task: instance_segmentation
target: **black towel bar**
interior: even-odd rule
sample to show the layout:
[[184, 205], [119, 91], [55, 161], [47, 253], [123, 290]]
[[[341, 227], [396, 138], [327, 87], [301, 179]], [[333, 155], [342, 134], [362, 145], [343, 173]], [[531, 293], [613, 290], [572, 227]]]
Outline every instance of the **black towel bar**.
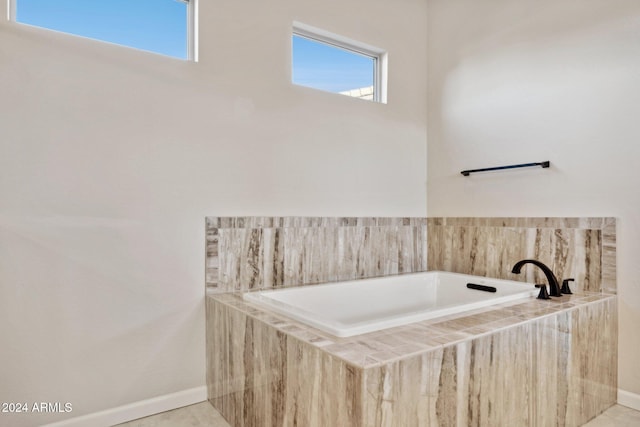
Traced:
[[461, 175], [468, 176], [472, 173], [491, 171], [507, 169], [521, 168], [526, 167], [540, 166], [543, 168], [550, 168], [550, 161], [545, 161], [543, 162], [531, 163], [512, 165], [495, 167], [478, 169], [461, 171]]

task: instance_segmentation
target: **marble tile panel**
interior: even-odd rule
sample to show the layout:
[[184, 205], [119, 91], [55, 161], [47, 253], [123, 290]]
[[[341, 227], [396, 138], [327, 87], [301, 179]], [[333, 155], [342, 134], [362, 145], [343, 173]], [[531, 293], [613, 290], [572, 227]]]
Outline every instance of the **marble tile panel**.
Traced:
[[[581, 425], [615, 401], [617, 373], [616, 299], [601, 293], [615, 293], [615, 218], [380, 218], [259, 217], [211, 218], [207, 219], [207, 362], [209, 399], [234, 426], [345, 425], [525, 425]], [[393, 274], [430, 269], [461, 272], [515, 280], [546, 281], [534, 268], [525, 267], [520, 276], [509, 273], [515, 260], [536, 257], [551, 266], [559, 277], [576, 277], [575, 294], [558, 300], [511, 303], [348, 338], [338, 338], [243, 302], [240, 295], [223, 293]], [[524, 411], [521, 401], [528, 401]]]
[[[427, 347], [449, 345], [469, 339], [484, 332], [514, 326], [542, 316], [550, 316], [562, 311], [574, 309], [592, 303], [597, 303], [612, 296], [604, 294], [580, 293], [563, 296], [561, 301], [554, 299], [544, 301], [533, 299], [509, 305], [500, 304], [488, 309], [483, 309], [414, 323], [346, 338], [339, 338], [281, 315], [274, 313], [244, 301], [239, 293], [226, 294], [208, 293], [208, 297], [292, 336], [317, 347], [321, 347], [337, 356], [355, 353], [349, 350], [358, 347], [357, 357], [352, 358], [345, 356], [345, 361], [357, 364], [372, 353], [391, 350], [390, 354], [397, 355], [396, 349], [407, 344], [418, 343]], [[207, 322], [212, 328], [214, 323]]]
[[519, 276], [510, 272], [512, 267], [520, 259], [537, 259], [548, 265], [554, 272], [560, 281], [565, 278], [576, 278], [571, 288], [580, 291], [615, 293], [616, 287], [616, 248], [615, 237], [616, 223], [615, 218], [428, 218], [427, 263], [429, 270], [441, 270], [513, 280], [547, 283], [540, 269], [526, 265]]
[[427, 218], [369, 218], [281, 217], [206, 217], [206, 284], [209, 291], [224, 292], [314, 284], [426, 270], [427, 262]]
[[[457, 425], [578, 426], [599, 414], [615, 402], [615, 370], [607, 362], [614, 344], [610, 337], [615, 335], [616, 325], [601, 316], [615, 316], [615, 299], [603, 303], [586, 305], [577, 310], [566, 311], [507, 329], [365, 370], [366, 406], [367, 425], [411, 425], [418, 426]], [[601, 353], [595, 355], [587, 347], [597, 347]]]
[[602, 241], [602, 288], [603, 292], [612, 293], [616, 293], [616, 267], [617, 263], [616, 254], [616, 220], [608, 217], [603, 226]]
[[209, 400], [232, 426], [291, 426], [302, 425], [311, 427], [333, 425], [362, 426], [361, 383], [362, 370], [352, 366], [322, 350], [309, 345], [215, 300], [207, 298], [209, 321], [226, 328], [207, 328], [207, 383]]
[[366, 418], [363, 425], [370, 426], [437, 426], [436, 407], [440, 386], [440, 373], [442, 365], [442, 349], [434, 351], [367, 370], [364, 377], [365, 396], [363, 413]]
[[[576, 426], [589, 420], [615, 402], [617, 371], [615, 363], [617, 346], [616, 297], [600, 294], [579, 294], [563, 297], [568, 303], [533, 300], [470, 315], [459, 314], [459, 323], [452, 319], [441, 322], [432, 320], [348, 338], [336, 338], [277, 315], [258, 316], [259, 310], [243, 302], [239, 294], [223, 295], [212, 293], [207, 296], [207, 359], [209, 399], [233, 426], [352, 425], [358, 426], [407, 425], [423, 426], [448, 425], [557, 425]], [[518, 315], [522, 312], [539, 313], [540, 317], [524, 320]], [[475, 333], [477, 327], [489, 328]], [[462, 329], [450, 333], [455, 326]]]
[[617, 402], [617, 350], [618, 346], [617, 335], [617, 302], [614, 298], [601, 303], [587, 305], [583, 309], [571, 311], [572, 319], [570, 365], [572, 369], [569, 374], [568, 394], [576, 399], [567, 414], [567, 423], [571, 425], [582, 425], [611, 406], [611, 402]]

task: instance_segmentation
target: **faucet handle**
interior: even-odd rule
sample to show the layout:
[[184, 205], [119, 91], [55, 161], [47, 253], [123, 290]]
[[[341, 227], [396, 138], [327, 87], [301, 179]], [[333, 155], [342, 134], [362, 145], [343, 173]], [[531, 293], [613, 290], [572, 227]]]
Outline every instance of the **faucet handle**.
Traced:
[[535, 286], [536, 288], [540, 288], [540, 291], [537, 297], [537, 299], [551, 299], [547, 290], [547, 286], [544, 284], [536, 284]]
[[567, 278], [569, 279], [564, 279], [562, 283], [561, 293], [564, 294], [572, 294], [572, 293], [569, 287], [569, 282], [571, 281], [575, 281], [575, 279], [573, 278]]

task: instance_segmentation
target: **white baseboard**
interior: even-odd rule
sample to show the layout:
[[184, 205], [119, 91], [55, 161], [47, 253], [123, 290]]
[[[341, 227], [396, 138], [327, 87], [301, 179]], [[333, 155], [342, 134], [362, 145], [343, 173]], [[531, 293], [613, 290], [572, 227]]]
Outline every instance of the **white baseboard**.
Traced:
[[202, 402], [207, 400], [207, 390], [206, 386], [202, 386], [137, 402], [118, 407], [50, 424], [42, 427], [98, 427], [111, 426], [144, 417], [198, 403]]
[[619, 389], [618, 388], [617, 403], [620, 405], [633, 409], [640, 411], [640, 395]]

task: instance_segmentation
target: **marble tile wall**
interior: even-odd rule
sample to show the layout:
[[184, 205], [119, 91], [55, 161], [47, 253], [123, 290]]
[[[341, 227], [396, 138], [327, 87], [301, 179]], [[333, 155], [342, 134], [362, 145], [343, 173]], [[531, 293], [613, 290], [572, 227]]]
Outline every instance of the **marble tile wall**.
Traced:
[[[567, 302], [533, 300], [446, 319], [436, 319], [349, 338], [334, 338], [311, 328], [244, 303], [237, 295], [207, 296], [209, 323], [225, 325], [225, 329], [207, 328], [209, 400], [233, 426], [406, 426], [418, 427], [452, 425], [503, 426], [580, 426], [615, 403], [617, 388], [617, 304], [615, 296], [578, 295], [564, 297]], [[364, 352], [377, 357], [361, 357]], [[380, 351], [389, 346], [393, 351]]]
[[382, 218], [294, 217], [206, 217], [206, 284], [208, 292], [226, 292], [292, 286], [379, 276], [426, 270], [427, 218]]
[[[233, 426], [353, 426], [520, 425], [524, 426], [581, 425], [615, 403], [617, 386], [617, 310], [615, 294], [616, 222], [611, 218], [366, 218], [253, 217], [208, 217], [206, 273], [207, 295], [207, 376], [209, 399]], [[513, 263], [524, 258], [536, 258], [548, 264], [559, 277], [576, 277], [575, 295], [549, 301], [534, 300], [523, 304], [401, 327], [341, 340], [247, 304], [233, 291], [301, 285], [426, 270], [443, 270], [525, 281], [544, 281], [535, 268], [525, 267], [521, 276], [510, 273]]]
[[332, 426], [360, 426], [362, 422], [362, 370], [334, 357], [318, 348], [307, 344], [271, 327], [263, 322], [224, 305], [211, 298], [207, 298], [208, 322], [216, 326], [225, 325], [224, 332], [217, 328], [208, 328], [207, 350], [208, 358], [208, 399], [233, 427]]
[[576, 279], [572, 289], [597, 292], [616, 293], [616, 218], [428, 218], [428, 270], [440, 270], [506, 279], [547, 283], [540, 270], [531, 266], [525, 266], [520, 275], [511, 273], [511, 269], [518, 260], [529, 258], [540, 260], [549, 266], [560, 280], [571, 277]]
[[[615, 299], [547, 317], [430, 352], [365, 370], [365, 402], [368, 425], [405, 425], [426, 426], [449, 425], [502, 426], [580, 426], [610, 407], [616, 400], [616, 358], [617, 336]], [[595, 347], [600, 354], [592, 354]]]

